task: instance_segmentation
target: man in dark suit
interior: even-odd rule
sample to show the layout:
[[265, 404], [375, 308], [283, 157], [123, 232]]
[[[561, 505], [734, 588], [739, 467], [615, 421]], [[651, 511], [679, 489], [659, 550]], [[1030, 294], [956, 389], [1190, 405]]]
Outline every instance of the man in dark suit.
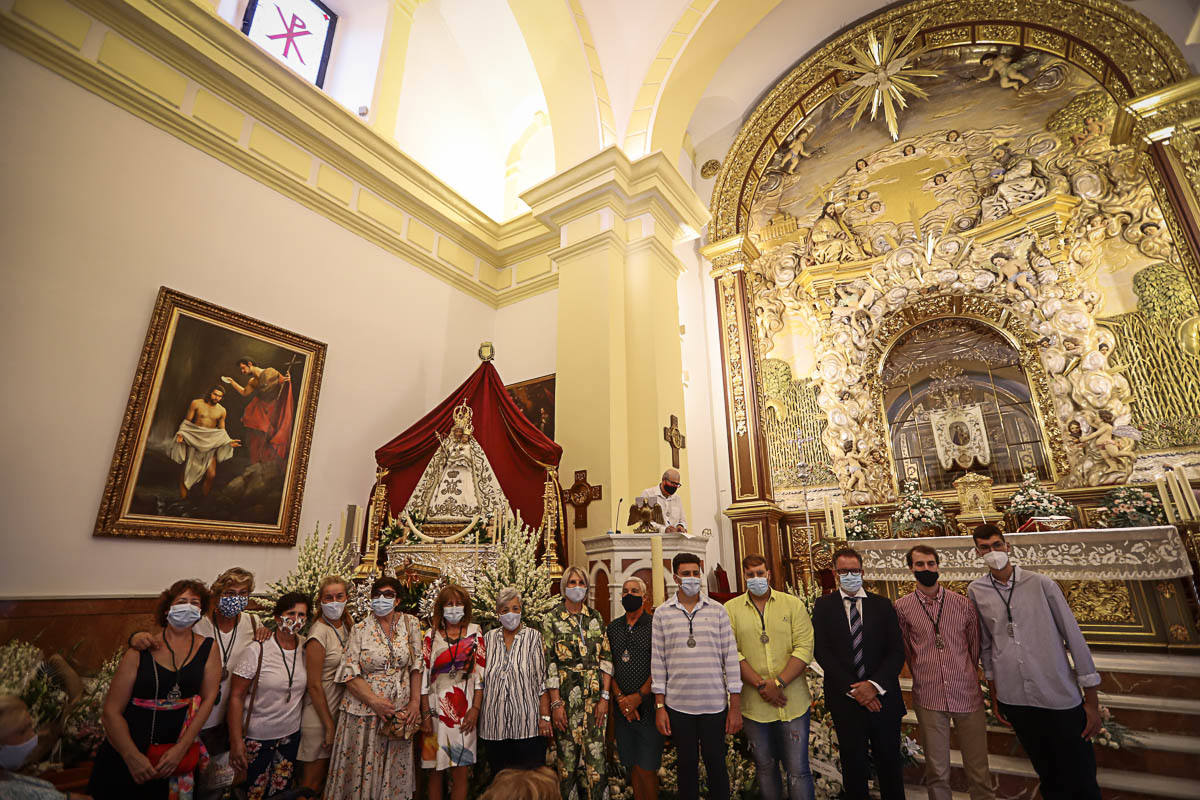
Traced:
[[888, 599], [862, 590], [862, 557], [854, 550], [846, 547], [834, 553], [834, 566], [839, 582], [839, 590], [816, 600], [812, 616], [815, 640], [814, 656], [824, 672], [825, 703], [833, 719], [838, 739], [845, 796], [853, 800], [868, 799], [869, 750], [877, 772], [882, 800], [903, 800], [904, 794], [900, 745], [900, 725], [905, 709], [898, 678], [905, 659], [902, 634], [894, 608]]

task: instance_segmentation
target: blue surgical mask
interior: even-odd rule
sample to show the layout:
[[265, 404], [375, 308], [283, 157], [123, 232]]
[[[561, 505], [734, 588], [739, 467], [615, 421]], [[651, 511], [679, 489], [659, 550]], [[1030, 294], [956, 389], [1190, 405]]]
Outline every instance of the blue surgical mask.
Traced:
[[8, 745], [0, 746], [0, 768], [8, 770], [17, 770], [22, 766], [36, 747], [39, 740], [36, 731], [31, 738], [17, 745]]
[[176, 604], [171, 606], [167, 614], [167, 621], [171, 626], [182, 629], [189, 628], [201, 619], [201, 611], [198, 607], [189, 603]]
[[464, 619], [464, 606], [445, 606], [443, 610], [443, 619], [450, 624], [458, 624]]
[[516, 630], [521, 621], [521, 612], [508, 612], [499, 615], [499, 620], [504, 629], [510, 631]]
[[395, 608], [396, 603], [395, 598], [391, 598], [380, 596], [371, 599], [371, 606], [373, 613], [380, 617], [389, 615]]
[[328, 602], [321, 604], [322, 612], [326, 619], [332, 621], [336, 621], [341, 619], [344, 613], [346, 602]]
[[679, 584], [684, 594], [690, 597], [695, 597], [700, 593], [701, 583], [701, 578], [694, 576], [681, 577]]
[[851, 574], [840, 575], [839, 580], [841, 588], [848, 594], [856, 594], [862, 587], [863, 581], [863, 577], [861, 573], [849, 573]]
[[235, 596], [223, 596], [219, 598], [218, 607], [223, 616], [229, 618], [233, 618], [237, 616], [247, 608], [249, 598], [246, 596], [237, 595]]
[[584, 601], [587, 592], [587, 588], [583, 586], [572, 586], [566, 588], [564, 591], [566, 597], [573, 602], [579, 603]]
[[761, 596], [766, 594], [770, 589], [767, 577], [751, 577], [746, 580], [748, 590], [755, 596]]

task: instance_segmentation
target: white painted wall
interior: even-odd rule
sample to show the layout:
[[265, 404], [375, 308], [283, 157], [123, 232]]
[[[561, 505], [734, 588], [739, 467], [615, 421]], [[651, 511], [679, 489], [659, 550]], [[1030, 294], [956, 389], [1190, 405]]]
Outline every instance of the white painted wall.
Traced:
[[266, 580], [278, 578], [295, 564], [295, 550], [277, 547], [92, 538], [91, 533], [130, 385], [158, 287], [162, 284], [325, 342], [329, 348], [317, 415], [300, 529], [301, 536], [337, 518], [347, 503], [365, 504], [373, 477], [373, 450], [423, 415], [476, 368], [478, 342], [495, 337], [502, 357], [498, 365], [509, 380], [553, 371], [553, 339], [522, 319], [519, 305], [505, 310], [499, 336], [492, 335], [499, 314], [346, 230], [5, 48], [0, 48], [0, 106], [5, 109], [0, 157], [0, 341], [0, 368], [8, 394], [8, 410], [0, 424], [0, 597], [125, 595], [156, 592], [179, 576], [209, 579], [231, 564], [242, 564]]
[[556, 289], [498, 309], [495, 313], [493, 341], [496, 349], [496, 368], [507, 385], [556, 373], [558, 293]]

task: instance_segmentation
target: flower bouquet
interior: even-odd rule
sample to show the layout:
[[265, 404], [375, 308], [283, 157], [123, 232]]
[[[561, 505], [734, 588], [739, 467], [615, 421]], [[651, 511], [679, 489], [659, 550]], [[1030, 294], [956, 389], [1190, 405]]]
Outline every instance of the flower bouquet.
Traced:
[[843, 512], [847, 540], [861, 540], [878, 538], [877, 531], [872, 521], [872, 516], [878, 510], [870, 506], [870, 508], [853, 508]]
[[1073, 508], [1066, 500], [1043, 489], [1040, 484], [1035, 473], [1024, 473], [1020, 487], [1011, 498], [1008, 511], [1022, 523], [1036, 517], [1072, 516]]
[[904, 481], [901, 497], [897, 505], [897, 511], [891, 516], [893, 532], [901, 536], [915, 536], [928, 529], [935, 529], [940, 535], [948, 528], [948, 522], [942, 505], [933, 499], [923, 497], [920, 491], [918, 482], [912, 479]]
[[1104, 496], [1104, 501], [1099, 508], [1104, 512], [1105, 525], [1109, 528], [1127, 528], [1166, 524], [1166, 520], [1160, 500], [1149, 492], [1135, 486], [1123, 486], [1110, 491]]

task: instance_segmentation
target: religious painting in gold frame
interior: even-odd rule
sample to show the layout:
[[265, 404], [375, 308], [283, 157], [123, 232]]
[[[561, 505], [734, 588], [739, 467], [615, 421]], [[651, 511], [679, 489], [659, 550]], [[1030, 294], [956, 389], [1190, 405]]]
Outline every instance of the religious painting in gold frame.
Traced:
[[508, 385], [504, 388], [530, 422], [549, 438], [554, 439], [555, 411], [555, 395], [556, 377], [554, 373], [544, 376]]
[[295, 545], [326, 348], [324, 343], [161, 286], [135, 373], [93, 535]]

